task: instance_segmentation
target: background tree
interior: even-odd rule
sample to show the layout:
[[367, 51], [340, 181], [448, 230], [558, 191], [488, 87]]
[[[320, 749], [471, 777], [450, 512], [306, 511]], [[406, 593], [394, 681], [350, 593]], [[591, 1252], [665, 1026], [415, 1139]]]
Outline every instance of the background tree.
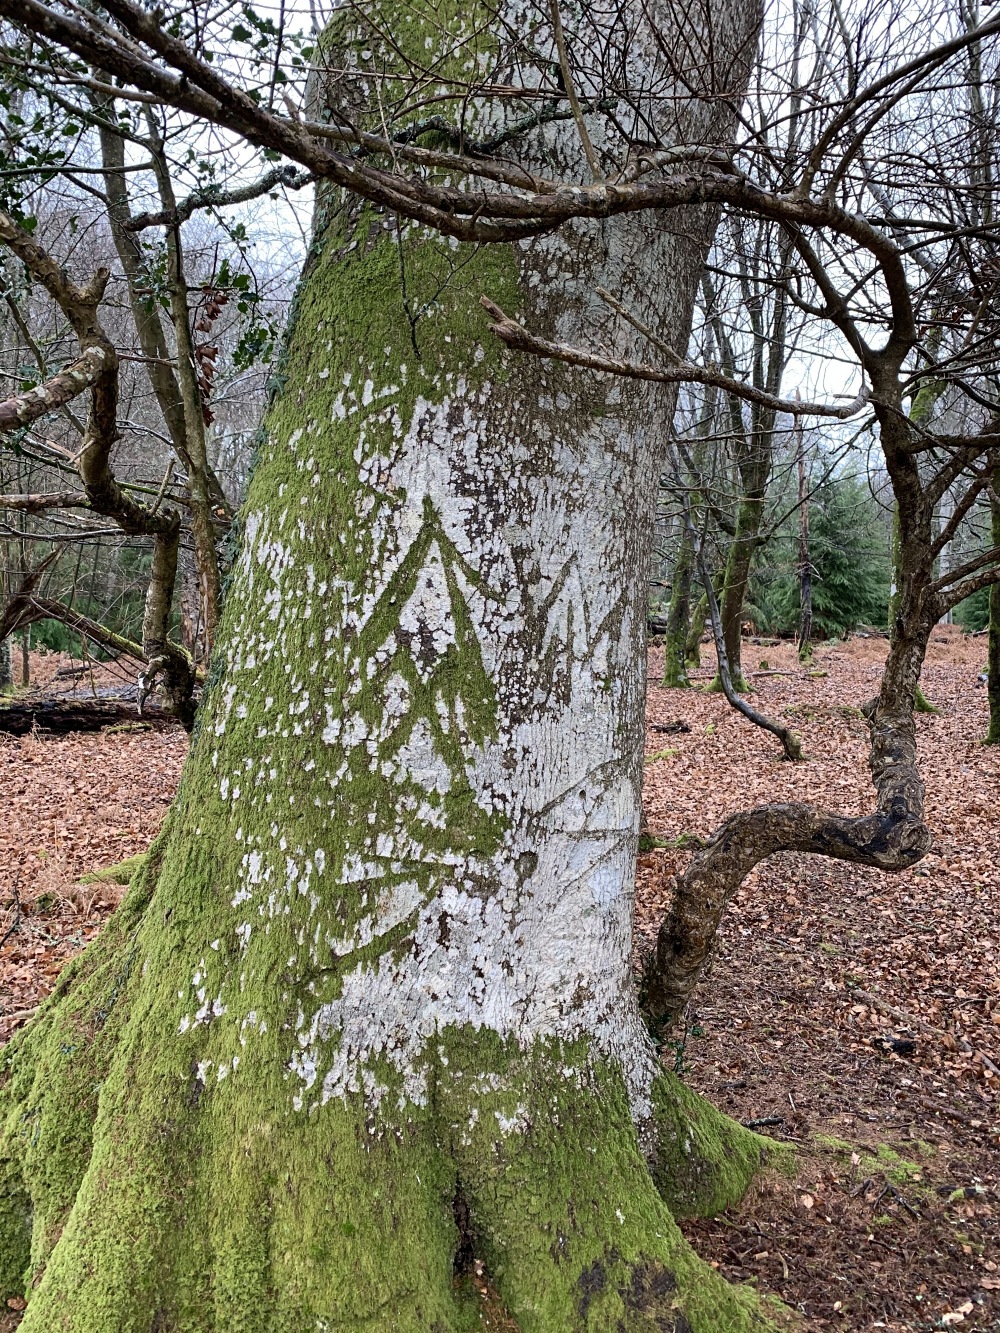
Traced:
[[[806, 491], [810, 515], [809, 556], [813, 624], [824, 638], [842, 638], [859, 626], [883, 627], [887, 625], [891, 571], [888, 528], [864, 481], [851, 474], [827, 477]], [[801, 598], [801, 558], [798, 554], [801, 506], [786, 521], [771, 543], [772, 556], [756, 575], [751, 594], [761, 630], [795, 636], [800, 624]]]
[[[40, 77], [47, 67], [38, 47], [10, 30], [0, 63], [3, 97], [0, 118], [8, 152], [0, 177], [7, 208], [49, 256], [111, 271], [102, 317], [119, 355], [117, 439], [112, 442], [115, 472], [128, 494], [141, 494], [175, 507], [179, 520], [177, 556], [181, 597], [166, 596], [181, 648], [198, 666], [208, 653], [218, 609], [220, 548], [232, 508], [215, 468], [223, 469], [231, 497], [239, 496], [245, 465], [229, 446], [245, 453], [262, 403], [263, 376], [254, 364], [265, 361], [275, 334], [272, 263], [265, 261], [259, 282], [242, 223], [226, 226], [224, 208], [233, 201], [211, 182], [213, 158], [194, 153], [182, 126], [146, 102], [117, 104], [111, 86], [89, 76], [77, 87]], [[62, 554], [37, 587], [33, 601], [9, 608], [8, 624], [40, 622], [43, 641], [69, 647], [81, 629], [107, 651], [130, 651], [153, 683], [147, 664], [158, 655], [155, 642], [143, 643], [142, 610], [151, 570], [149, 543], [140, 535], [97, 527], [86, 516], [93, 503], [79, 483], [67, 493], [84, 426], [71, 404], [26, 421], [8, 413], [7, 452], [0, 457], [0, 488], [20, 569], [8, 569], [15, 589], [30, 565], [54, 549]], [[9, 253], [4, 263], [6, 349], [13, 391], [32, 391], [73, 355], [66, 328], [17, 256]], [[305, 174], [271, 169], [270, 176], [238, 191], [242, 200], [303, 182]], [[190, 192], [178, 203], [174, 191], [186, 176]], [[76, 627], [52, 631], [53, 620]]]
[[[709, 197], [728, 198], [742, 211], [781, 219], [791, 235], [798, 263], [796, 304], [833, 325], [865, 376], [896, 508], [898, 538], [889, 654], [878, 698], [869, 705], [872, 738], [870, 764], [878, 801], [876, 813], [851, 820], [804, 805], [773, 805], [733, 816], [707, 843], [676, 882], [674, 901], [648, 966], [644, 996], [652, 1020], [667, 1026], [681, 1014], [707, 958], [724, 905], [755, 864], [777, 850], [817, 852], [890, 870], [904, 869], [922, 857], [929, 844], [916, 753], [913, 713], [927, 641], [934, 625], [969, 594], [1000, 580], [1000, 549], [990, 548], [941, 572], [937, 562], [969, 512], [988, 488], [997, 462], [997, 406], [968, 383], [993, 363], [997, 330], [989, 324], [982, 273], [967, 253], [975, 238], [991, 251], [992, 229], [959, 224], [946, 192], [948, 177], [942, 160], [935, 161], [932, 195], [927, 192], [927, 162], [897, 157], [880, 178], [866, 156], [869, 132], [905, 108], [908, 132], [920, 142], [950, 142], [939, 128], [947, 110], [922, 83], [932, 71], [963, 67], [969, 47], [994, 34], [995, 21], [971, 31], [961, 16], [956, 37], [897, 69], [883, 50], [867, 57], [885, 70], [844, 100], [802, 154], [796, 187], [786, 196], [719, 180]], [[629, 319], [660, 357], [659, 364], [618, 359], [535, 335], [491, 305], [495, 332], [510, 346], [543, 357], [631, 379], [662, 382], [712, 383], [751, 403], [799, 415], [845, 415], [831, 406], [797, 404], [682, 358], [634, 314]], [[904, 408], [925, 382], [943, 380], [979, 402], [983, 414], [971, 433], [949, 434], [944, 423], [916, 420]], [[949, 335], [960, 338], [957, 356], [942, 334], [941, 317], [929, 314], [942, 290], [958, 288], [964, 300], [948, 314]], [[900, 218], [928, 210], [915, 245], [899, 245]], [[950, 518], [938, 525], [939, 502], [951, 493]], [[909, 259], [914, 247], [931, 255], [923, 264]], [[873, 202], [881, 212], [871, 222], [865, 214]], [[841, 212], [837, 197], [849, 199], [852, 207]]]

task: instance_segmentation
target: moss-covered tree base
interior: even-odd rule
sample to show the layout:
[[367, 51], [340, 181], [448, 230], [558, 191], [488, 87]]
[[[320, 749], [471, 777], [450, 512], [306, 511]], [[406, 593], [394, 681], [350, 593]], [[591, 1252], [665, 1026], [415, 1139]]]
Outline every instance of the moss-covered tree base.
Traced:
[[523, 1333], [602, 1329], [724, 1333], [769, 1327], [752, 1291], [731, 1288], [695, 1256], [679, 1233], [673, 1216], [717, 1211], [738, 1199], [775, 1146], [728, 1120], [669, 1074], [654, 1084], [652, 1122], [642, 1131], [656, 1141], [651, 1169], [643, 1157], [623, 1082], [613, 1069], [589, 1058], [587, 1043], [537, 1043], [527, 1049], [482, 1030], [442, 1031], [426, 1046], [426, 1097], [410, 1101], [392, 1068], [376, 1071], [367, 1087], [308, 1111], [289, 1112], [286, 1068], [258, 1055], [220, 1079], [217, 1069], [191, 1071], [177, 1044], [164, 1040], [159, 987], [141, 965], [162, 922], [158, 894], [151, 894], [156, 854], [104, 935], [76, 961], [37, 1021], [6, 1048], [0, 1092], [0, 1297], [28, 1296], [23, 1333], [147, 1333], [151, 1329], [193, 1333], [303, 1333], [349, 1326], [446, 1333], [479, 1326], [479, 1285], [460, 1280], [472, 1257], [483, 1263], [491, 1291]]
[[[734, 691], [743, 695], [753, 693], [753, 688], [740, 671], [732, 677]], [[721, 678], [717, 673], [712, 681], [704, 687], [706, 693], [724, 693]]]
[[664, 671], [661, 682], [662, 688], [677, 688], [684, 689], [691, 688], [687, 665], [684, 658], [684, 646], [683, 642], [676, 646], [667, 644], [665, 656]]

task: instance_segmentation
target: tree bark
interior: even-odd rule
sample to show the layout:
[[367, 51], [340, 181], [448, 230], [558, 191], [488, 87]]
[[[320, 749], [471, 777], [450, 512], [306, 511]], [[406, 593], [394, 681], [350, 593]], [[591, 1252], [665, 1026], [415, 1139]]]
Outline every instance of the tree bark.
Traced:
[[[739, 506], [736, 510], [736, 528], [726, 561], [720, 607], [724, 638], [733, 688], [742, 694], [748, 693], [750, 687], [743, 673], [743, 611], [753, 560], [759, 542], [761, 521], [764, 516], [764, 502], [767, 497], [767, 481], [771, 471], [771, 441], [765, 431], [753, 431], [746, 441], [737, 441], [741, 493]], [[712, 689], [722, 689], [721, 682], [717, 677]]]
[[[289, 1331], [350, 1326], [447, 1333], [475, 1323], [477, 1291], [461, 1277], [470, 1254], [483, 1260], [490, 1286], [523, 1333], [605, 1329], [748, 1330], [762, 1326], [754, 1296], [729, 1287], [687, 1248], [669, 1211], [715, 1210], [741, 1193], [767, 1148], [663, 1073], [639, 1015], [631, 981], [632, 900], [640, 802], [646, 589], [661, 441], [653, 424], [671, 420], [667, 391], [593, 381], [577, 370], [518, 359], [482, 337], [478, 298], [486, 292], [546, 332], [609, 336], [590, 294], [601, 281], [681, 345], [713, 218], [695, 210], [669, 231], [654, 220], [587, 224], [510, 248], [464, 249], [327, 191], [242, 524], [242, 540], [189, 762], [166, 827], [115, 920], [7, 1051], [0, 1106], [0, 1287], [31, 1293], [21, 1333]], [[684, 142], [712, 142], [728, 126], [728, 102], [712, 96], [685, 111]], [[532, 152], [579, 167], [574, 124], [539, 131]], [[714, 42], [745, 53], [757, 15], [733, 4]], [[408, 11], [415, 52], [441, 39], [438, 7]], [[624, 323], [612, 331], [617, 351], [631, 352], [635, 337]], [[364, 34], [381, 61], [394, 58], [375, 33]]]
[[[985, 740], [987, 744], [1000, 744], [1000, 581], [991, 586], [989, 596], [987, 685], [989, 708], [989, 724]], [[991, 513], [991, 539], [994, 547], [1000, 547], [1000, 469], [994, 473], [990, 497]]]
[[686, 651], [686, 661], [689, 669], [698, 669], [701, 664], [701, 643], [705, 630], [708, 613], [708, 598], [703, 593], [694, 604], [687, 636]]
[[674, 568], [664, 645], [664, 671], [662, 681], [663, 687], [686, 688], [690, 686], [687, 669], [687, 645], [691, 607], [691, 589], [694, 561], [693, 545], [686, 527], [682, 527], [678, 556]]
[[[138, 722], [137, 706], [134, 699], [108, 698], [64, 698], [56, 696], [41, 696], [0, 703], [0, 734], [20, 736], [32, 732], [36, 727], [44, 731], [59, 734], [82, 731], [91, 732], [113, 725], [125, 726]], [[144, 709], [143, 718], [159, 724], [167, 724], [180, 719], [153, 702]]]
[[13, 673], [13, 644], [10, 635], [0, 638], [0, 694], [5, 694], [11, 692], [14, 686]]
[[801, 418], [797, 418], [795, 424], [799, 514], [799, 540], [798, 563], [800, 598], [800, 614], [797, 641], [797, 653], [800, 661], [807, 662], [812, 659], [812, 566], [810, 556], [809, 527], [809, 494], [808, 477], [805, 462], [804, 434]]

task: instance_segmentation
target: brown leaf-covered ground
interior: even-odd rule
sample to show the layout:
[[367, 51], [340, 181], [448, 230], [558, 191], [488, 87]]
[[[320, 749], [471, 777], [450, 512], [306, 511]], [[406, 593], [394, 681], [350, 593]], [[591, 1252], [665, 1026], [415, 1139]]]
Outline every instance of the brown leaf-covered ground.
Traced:
[[[0, 732], [0, 938], [18, 924], [0, 951], [0, 1043], [7, 1039], [52, 988], [61, 966], [97, 932], [123, 892], [116, 884], [80, 885], [80, 876], [145, 851], [159, 827], [176, 787], [188, 740], [180, 727], [144, 730], [137, 721], [135, 729], [47, 737], [39, 732], [17, 739]], [[52, 654], [31, 654], [31, 686], [50, 694], [121, 685], [121, 672], [108, 668], [67, 680], [55, 679], [55, 670], [66, 667], [68, 659]]]
[[[932, 643], [923, 686], [942, 713], [917, 719], [934, 849], [916, 869], [895, 877], [814, 858], [778, 856], [748, 879], [729, 912], [709, 974], [693, 997], [686, 1041], [673, 1055], [687, 1080], [738, 1120], [767, 1122], [762, 1131], [795, 1144], [801, 1164], [794, 1180], [775, 1173], [758, 1183], [740, 1207], [716, 1219], [684, 1225], [699, 1251], [729, 1278], [754, 1281], [800, 1311], [808, 1328], [846, 1330], [1000, 1329], [1000, 1196], [998, 1079], [988, 1066], [1000, 1062], [1000, 751], [979, 746], [986, 719], [985, 691], [975, 684], [985, 656], [984, 642], [942, 627]], [[187, 749], [184, 733], [175, 729], [0, 741], [0, 938], [15, 921], [14, 891], [22, 903], [20, 926], [0, 949], [0, 1042], [19, 1025], [51, 987], [62, 963], [99, 930], [120, 890], [78, 886], [79, 874], [144, 850], [161, 822]], [[790, 646], [745, 645], [746, 668], [790, 673], [754, 677], [760, 707], [794, 720], [809, 760], [795, 767], [778, 761], [776, 743], [734, 714], [719, 695], [658, 689], [661, 652], [651, 649], [645, 804], [649, 833], [665, 840], [684, 834], [703, 836], [734, 810], [769, 799], [809, 799], [850, 814], [870, 808], [865, 726], [856, 708], [875, 693], [885, 642], [857, 638], [817, 648], [814, 677], [799, 669]], [[657, 850], [639, 858], [636, 935], [640, 949], [651, 940], [686, 852]], [[859, 998], [857, 988], [910, 1017], [901, 1019]], [[56, 662], [37, 662], [38, 678], [52, 678]], [[655, 730], [677, 720], [690, 731]]]
[[[816, 1329], [1000, 1328], [1000, 1162], [998, 1130], [1000, 1081], [978, 1057], [1000, 1064], [1000, 750], [979, 745], [988, 714], [984, 690], [975, 683], [985, 661], [985, 642], [942, 627], [934, 635], [922, 683], [941, 715], [918, 717], [919, 749], [934, 843], [927, 859], [897, 876], [792, 853], [774, 858], [749, 878], [729, 910], [710, 972], [693, 997], [686, 1046], [676, 1054], [689, 1082], [737, 1119], [776, 1121], [762, 1130], [799, 1146], [802, 1164], [796, 1180], [765, 1180], [737, 1211], [684, 1228], [700, 1252], [732, 1279], [749, 1279], [778, 1294]], [[650, 687], [646, 721], [654, 727], [682, 719], [692, 730], [679, 735], [647, 730], [647, 755], [676, 751], [646, 764], [645, 803], [649, 832], [670, 840], [684, 833], [704, 836], [731, 812], [766, 800], [805, 799], [857, 815], [871, 808], [865, 725], [856, 708], [876, 693], [885, 642], [857, 638], [817, 649], [814, 679], [798, 669], [792, 647], [744, 645], [744, 666], [793, 674], [755, 676], [756, 702], [765, 711], [791, 719], [803, 738], [806, 764], [781, 763], [777, 743], [739, 718], [719, 696]], [[639, 942], [651, 940], [669, 900], [670, 879], [687, 854], [662, 850], [641, 857], [637, 898]], [[944, 1034], [940, 1038], [860, 1001], [854, 986]], [[662, 672], [662, 653], [651, 651], [650, 686]]]

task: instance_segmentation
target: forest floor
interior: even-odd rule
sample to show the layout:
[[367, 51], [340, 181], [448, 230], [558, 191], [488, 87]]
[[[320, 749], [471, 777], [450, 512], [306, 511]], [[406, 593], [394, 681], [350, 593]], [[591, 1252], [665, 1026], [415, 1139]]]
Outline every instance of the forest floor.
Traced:
[[[941, 627], [932, 642], [922, 684], [941, 714], [918, 717], [919, 745], [934, 843], [923, 863], [899, 876], [792, 854], [774, 858], [749, 878], [728, 912], [713, 962], [692, 1001], [686, 1040], [673, 1054], [685, 1079], [729, 1114], [797, 1147], [800, 1161], [797, 1177], [764, 1177], [734, 1211], [683, 1226], [698, 1251], [729, 1279], [754, 1282], [801, 1312], [809, 1329], [906, 1333], [947, 1328], [1000, 1330], [1000, 1078], [989, 1068], [1000, 1064], [1000, 750], [984, 748], [986, 698], [976, 679], [985, 659], [985, 642]], [[28, 1017], [69, 958], [98, 931], [123, 891], [113, 884], [80, 885], [80, 875], [145, 850], [159, 826], [177, 783], [188, 740], [178, 728], [0, 739], [0, 1044]], [[851, 815], [871, 809], [865, 726], [857, 707], [875, 694], [886, 642], [858, 637], [817, 648], [813, 676], [799, 668], [791, 646], [744, 643], [745, 669], [788, 673], [753, 676], [757, 706], [791, 721], [804, 739], [805, 764], [780, 763], [776, 743], [732, 712], [720, 695], [657, 688], [663, 653], [651, 648], [644, 802], [649, 835], [664, 841], [707, 834], [733, 811], [768, 800], [810, 800]], [[670, 880], [691, 853], [663, 848], [641, 854], [637, 887], [637, 946], [647, 948], [670, 898]], [[61, 662], [51, 657], [32, 661], [34, 678], [49, 682]]]

